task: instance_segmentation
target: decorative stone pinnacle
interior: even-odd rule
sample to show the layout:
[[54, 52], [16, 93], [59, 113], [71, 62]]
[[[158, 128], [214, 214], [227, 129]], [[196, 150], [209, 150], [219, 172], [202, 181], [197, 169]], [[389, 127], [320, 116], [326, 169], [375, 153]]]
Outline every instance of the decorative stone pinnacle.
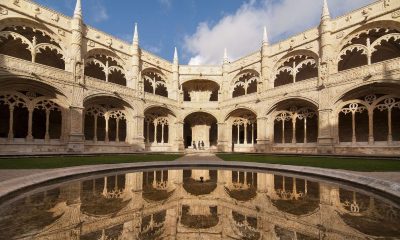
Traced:
[[224, 63], [228, 63], [229, 59], [228, 60], [227, 48], [224, 48], [224, 55], [223, 59]]
[[174, 54], [173, 61], [174, 63], [178, 63], [178, 52], [176, 46], [174, 49]]
[[322, 19], [322, 20], [329, 19], [330, 19], [330, 15], [329, 8], [327, 0], [324, 0], [323, 4]]
[[82, 13], [81, 0], [77, 0], [76, 3], [76, 4], [74, 12], [74, 18], [82, 18]]
[[137, 44], [139, 43], [139, 39], [138, 30], [137, 23], [135, 23], [134, 30], [133, 43], [137, 43]]
[[263, 43], [264, 45], [268, 45], [269, 43], [267, 31], [267, 29], [264, 25], [263, 39]]

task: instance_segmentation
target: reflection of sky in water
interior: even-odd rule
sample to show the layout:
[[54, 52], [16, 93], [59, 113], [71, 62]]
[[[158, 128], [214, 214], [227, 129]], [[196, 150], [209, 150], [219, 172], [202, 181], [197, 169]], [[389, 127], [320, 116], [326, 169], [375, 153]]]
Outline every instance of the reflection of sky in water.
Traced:
[[73, 181], [45, 191], [28, 195], [0, 208], [0, 239], [97, 239], [263, 239], [361, 239], [381, 237], [386, 238], [400, 238], [400, 210], [381, 198], [377, 199], [370, 194], [332, 183], [320, 182], [310, 179], [266, 173], [223, 170], [164, 170], [112, 175], [81, 181]]

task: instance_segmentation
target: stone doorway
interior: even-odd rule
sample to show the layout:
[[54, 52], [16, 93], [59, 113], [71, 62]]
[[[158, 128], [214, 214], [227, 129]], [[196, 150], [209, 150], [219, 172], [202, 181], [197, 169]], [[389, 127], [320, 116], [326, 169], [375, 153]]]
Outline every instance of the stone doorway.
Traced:
[[189, 115], [185, 118], [184, 123], [184, 130], [185, 148], [188, 149], [200, 151], [211, 151], [216, 148], [217, 144], [218, 127], [216, 118], [210, 114], [202, 112], [197, 112]]

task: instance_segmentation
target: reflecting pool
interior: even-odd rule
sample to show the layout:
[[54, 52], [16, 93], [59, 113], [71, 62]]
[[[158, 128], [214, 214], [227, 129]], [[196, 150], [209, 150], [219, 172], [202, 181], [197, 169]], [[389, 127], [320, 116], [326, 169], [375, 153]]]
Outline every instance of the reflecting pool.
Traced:
[[359, 188], [309, 177], [268, 172], [216, 169], [167, 169], [163, 170], [148, 170], [141, 172], [122, 172], [91, 176], [34, 189], [0, 205], [0, 239], [38, 239], [49, 240], [72, 239], [79, 240], [172, 239], [289, 239], [400, 239], [400, 212], [396, 200], [388, 200]]

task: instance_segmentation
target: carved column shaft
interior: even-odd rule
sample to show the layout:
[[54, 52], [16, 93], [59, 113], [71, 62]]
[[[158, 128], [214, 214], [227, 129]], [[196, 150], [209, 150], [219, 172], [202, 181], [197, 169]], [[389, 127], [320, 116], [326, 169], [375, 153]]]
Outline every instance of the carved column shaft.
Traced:
[[109, 117], [107, 116], [105, 116], [105, 142], [109, 142]]
[[14, 135], [13, 129], [14, 113], [14, 106], [10, 106], [9, 109], [9, 124], [8, 139], [9, 141], [13, 141]]
[[96, 115], [94, 115], [94, 127], [93, 131], [94, 131], [93, 136], [93, 140], [96, 144], [97, 140], [97, 130], [98, 120], [98, 116]]
[[34, 109], [30, 108], [28, 110], [28, 130], [27, 141], [31, 141], [33, 140], [32, 129], [32, 124], [33, 114], [33, 110]]
[[50, 118], [49, 120], [50, 116], [50, 110], [46, 109], [46, 129], [45, 136], [45, 140], [47, 143], [50, 139], [49, 131], [49, 127], [50, 121], [49, 123]]

